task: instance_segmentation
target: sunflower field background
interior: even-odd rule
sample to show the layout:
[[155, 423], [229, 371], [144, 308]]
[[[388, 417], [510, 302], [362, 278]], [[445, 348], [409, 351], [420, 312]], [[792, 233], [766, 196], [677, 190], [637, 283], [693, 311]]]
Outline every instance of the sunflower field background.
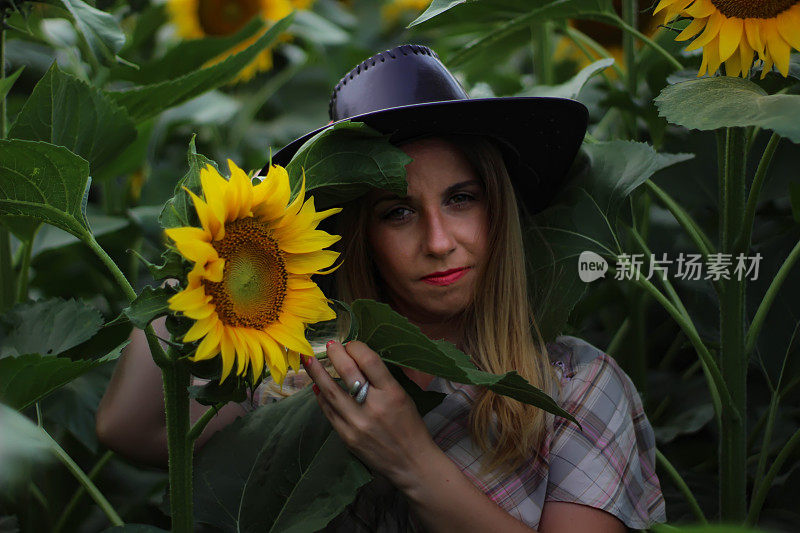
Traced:
[[[168, 301], [179, 292], [161, 281], [188, 277], [190, 265], [173, 228], [199, 226], [188, 191], [200, 196], [203, 168], [228, 176], [226, 159], [248, 172], [268, 165], [271, 151], [328, 122], [328, 96], [342, 75], [374, 53], [406, 43], [426, 44], [435, 50], [473, 98], [516, 95], [573, 97], [589, 107], [591, 125], [568, 186], [555, 205], [526, 223], [532, 291], [542, 331], [548, 339], [562, 332], [580, 336], [614, 356], [639, 389], [658, 442], [657, 466], [670, 523], [656, 531], [796, 531], [800, 522], [800, 386], [800, 284], [800, 0], [432, 0], [50, 0], [42, 2], [0, 1], [0, 419], [0, 531], [314, 531], [322, 528], [349, 503], [370, 474], [337, 443], [307, 389], [261, 408], [221, 431], [192, 459], [192, 444], [202, 426], [188, 426], [188, 396], [211, 406], [201, 425], [228, 401], [239, 401], [254, 382], [298, 369], [292, 346], [264, 366], [223, 357], [190, 365], [181, 358], [194, 352], [186, 318], [171, 316], [171, 349], [152, 354], [164, 372], [168, 414], [173, 420], [169, 472], [122, 458], [98, 442], [94, 415], [132, 330], [170, 313]], [[378, 303], [361, 301], [334, 310], [351, 313], [364, 328], [350, 333], [395, 363], [399, 355], [382, 351], [381, 324], [401, 327], [414, 366], [426, 371], [431, 358], [448, 357], [454, 373], [465, 369], [463, 356], [433, 345]], [[359, 194], [336, 177], [376, 182], [369, 174], [353, 176], [354, 160], [320, 170], [309, 152], [285, 168], [294, 196], [304, 189], [325, 210]], [[404, 187], [403, 158], [381, 136], [346, 122], [315, 140], [320, 150], [336, 152], [339, 135], [357, 136], [394, 186]], [[691, 253], [706, 262], [732, 261], [730, 274], [683, 280], [676, 259]], [[619, 257], [644, 256], [643, 272], [654, 272], [647, 258], [669, 258], [667, 277], [624, 277]], [[591, 250], [612, 264], [605, 278], [586, 284], [578, 279], [578, 256]], [[276, 461], [293, 462], [299, 454], [319, 455], [337, 468], [305, 471], [288, 481]], [[526, 383], [513, 382], [515, 398], [558, 411]], [[760, 257], [757, 272], [738, 280], [733, 270], [737, 256]], [[210, 378], [232, 375], [225, 385], [187, 388], [191, 375]], [[499, 377], [469, 369], [469, 379], [493, 387]], [[330, 310], [307, 316], [305, 322], [330, 319]], [[414, 394], [421, 411], [436, 399]], [[202, 314], [205, 301], [183, 307]], [[316, 432], [298, 439], [303, 424]], [[317, 223], [313, 204], [305, 215]]]

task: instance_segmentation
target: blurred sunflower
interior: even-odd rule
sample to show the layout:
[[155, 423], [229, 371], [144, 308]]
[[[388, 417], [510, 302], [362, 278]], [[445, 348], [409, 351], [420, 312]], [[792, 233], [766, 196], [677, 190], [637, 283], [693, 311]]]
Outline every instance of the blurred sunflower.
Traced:
[[211, 166], [204, 167], [200, 175], [204, 200], [189, 191], [202, 227], [183, 227], [167, 229], [166, 233], [183, 256], [194, 263], [185, 289], [169, 299], [169, 308], [197, 321], [183, 338], [183, 343], [201, 340], [191, 360], [198, 361], [212, 358], [221, 352], [222, 364], [221, 383], [225, 380], [236, 362], [236, 375], [244, 376], [249, 368], [254, 382], [260, 377], [266, 364], [275, 382], [281, 385], [289, 366], [299, 371], [299, 354], [314, 354], [304, 334], [306, 324], [336, 318], [325, 296], [310, 276], [327, 273], [339, 254], [326, 248], [341, 238], [316, 229], [320, 221], [342, 210], [338, 208], [315, 212], [313, 196], [304, 201], [305, 176], [299, 192], [291, 202], [289, 179], [284, 167], [273, 165], [262, 183], [255, 185], [245, 173], [229, 160], [231, 176], [227, 181]]
[[390, 24], [396, 23], [402, 14], [406, 12], [410, 12], [419, 14], [429, 6], [432, 0], [391, 0], [383, 5], [381, 9], [381, 14], [383, 19]]
[[[167, 0], [167, 9], [171, 21], [176, 27], [178, 35], [185, 39], [233, 35], [256, 16], [260, 16], [269, 22], [274, 22], [286, 16], [294, 9], [307, 9], [314, 0]], [[252, 62], [239, 73], [234, 82], [250, 80], [256, 73], [270, 70], [273, 64], [271, 47], [260, 53]], [[250, 46], [268, 30], [264, 29], [219, 56], [208, 62], [207, 66], [218, 63]], [[291, 35], [285, 34], [277, 39], [286, 42], [291, 39]]]
[[693, 18], [692, 22], [677, 36], [675, 40], [684, 41], [697, 36], [685, 50], [689, 51], [703, 48], [703, 59], [698, 75], [715, 74], [724, 61], [726, 75], [746, 77], [749, 73], [756, 53], [763, 62], [762, 79], [771, 70], [774, 63], [783, 76], [788, 76], [791, 48], [800, 50], [800, 0], [661, 0], [654, 13], [666, 10], [667, 21], [680, 16]]

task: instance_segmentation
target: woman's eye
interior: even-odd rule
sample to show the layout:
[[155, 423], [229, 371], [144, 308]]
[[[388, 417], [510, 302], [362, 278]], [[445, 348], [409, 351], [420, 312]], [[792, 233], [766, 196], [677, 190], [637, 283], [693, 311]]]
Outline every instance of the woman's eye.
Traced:
[[450, 199], [451, 203], [458, 204], [464, 204], [474, 199], [471, 195], [463, 193], [459, 193], [454, 195]]
[[384, 219], [397, 221], [402, 220], [405, 216], [406, 212], [412, 212], [408, 209], [403, 207], [398, 207], [386, 213], [383, 217]]

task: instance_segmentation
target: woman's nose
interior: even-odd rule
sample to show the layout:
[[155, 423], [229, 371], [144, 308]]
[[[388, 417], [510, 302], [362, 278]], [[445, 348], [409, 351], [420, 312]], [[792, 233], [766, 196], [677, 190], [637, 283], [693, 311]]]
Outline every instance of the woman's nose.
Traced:
[[456, 241], [451, 224], [443, 217], [441, 213], [434, 213], [425, 216], [425, 242], [428, 253], [438, 256], [445, 256], [452, 252], [456, 246]]

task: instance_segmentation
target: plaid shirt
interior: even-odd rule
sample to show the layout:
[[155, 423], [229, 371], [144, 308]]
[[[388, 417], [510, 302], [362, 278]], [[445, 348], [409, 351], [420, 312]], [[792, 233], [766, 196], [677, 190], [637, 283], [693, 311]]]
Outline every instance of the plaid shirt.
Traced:
[[[531, 460], [510, 474], [489, 473], [482, 477], [477, 474], [483, 454], [470, 438], [468, 424], [469, 409], [480, 391], [478, 387], [456, 383], [435, 376], [427, 388], [447, 394], [442, 403], [425, 415], [424, 420], [435, 442], [472, 482], [502, 508], [532, 528], [537, 528], [545, 500], [578, 503], [604, 510], [614, 515], [631, 529], [646, 529], [654, 523], [666, 521], [664, 500], [655, 471], [655, 442], [653, 430], [644, 413], [640, 398], [632, 382], [611, 357], [581, 339], [563, 335], [547, 345], [550, 360], [556, 367], [561, 383], [558, 403], [581, 423], [582, 430], [564, 418], [548, 416], [552, 428]], [[361, 489], [356, 500], [324, 530], [335, 532], [396, 532], [423, 531], [404, 498], [385, 478], [379, 476]]]

